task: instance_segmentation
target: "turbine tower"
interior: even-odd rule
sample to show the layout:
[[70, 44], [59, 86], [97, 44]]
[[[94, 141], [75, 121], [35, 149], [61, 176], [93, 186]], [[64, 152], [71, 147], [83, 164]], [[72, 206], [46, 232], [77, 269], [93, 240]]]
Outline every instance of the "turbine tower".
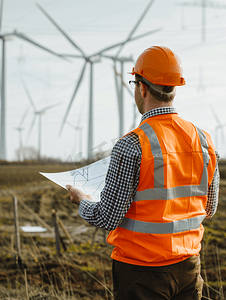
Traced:
[[123, 85], [129, 93], [131, 96], [133, 100], [133, 123], [131, 127], [130, 126], [130, 130], [134, 129], [135, 128], [136, 120], [137, 112], [137, 108], [134, 100], [134, 96], [130, 89], [123, 80], [122, 75], [116, 71], [118, 70], [115, 69], [115, 66], [114, 68], [115, 76], [120, 78], [121, 81]]
[[6, 122], [5, 117], [6, 113], [5, 94], [5, 43], [8, 37], [8, 35], [2, 35], [2, 20], [3, 4], [3, 0], [1, 0], [0, 5], [0, 39], [2, 39], [2, 51], [1, 70], [1, 107], [0, 126], [0, 160], [6, 160]]
[[24, 129], [22, 126], [25, 119], [29, 110], [29, 108], [27, 108], [22, 116], [21, 120], [18, 127], [14, 128], [14, 129], [18, 131], [19, 137], [19, 142], [18, 155], [19, 161], [23, 161], [24, 157], [23, 156], [23, 147], [22, 136], [22, 132]]
[[0, 108], [1, 106], [0, 125], [0, 160], [6, 160], [6, 99], [5, 95], [6, 83], [6, 41], [10, 39], [15, 36], [16, 37], [28, 42], [56, 56], [68, 61], [68, 59], [64, 57], [64, 56], [53, 51], [45, 47], [34, 41], [25, 35], [16, 31], [15, 31], [8, 33], [2, 33], [2, 28], [3, 6], [3, 0], [0, 0], [0, 38], [2, 41], [2, 47], [1, 68], [1, 80], [0, 84], [1, 88], [1, 94], [0, 92], [1, 101]]
[[78, 147], [79, 152], [78, 153], [79, 155], [82, 154], [82, 127], [78, 126], [74, 126], [71, 122], [67, 121], [67, 124], [77, 132], [79, 133], [77, 134], [79, 134], [77, 139], [75, 139], [74, 151], [72, 152], [75, 152], [76, 142], [76, 140], [79, 140]]
[[[218, 149], [219, 145], [219, 136], [218, 132], [220, 129], [222, 141], [224, 151], [225, 149], [225, 137], [223, 128], [226, 126], [226, 123], [222, 124], [223, 123], [218, 123], [218, 124], [215, 128], [215, 138], [216, 148], [220, 153], [219, 147]], [[222, 157], [224, 154], [223, 152]]]
[[221, 122], [218, 116], [212, 106], [210, 106], [212, 113], [217, 123], [217, 126], [215, 128], [215, 143], [216, 151], [217, 149], [220, 153], [219, 146], [219, 135], [218, 133], [219, 129], [221, 133], [221, 137], [223, 145], [223, 149], [225, 149], [225, 137], [223, 128], [226, 126], [225, 122], [223, 125]]

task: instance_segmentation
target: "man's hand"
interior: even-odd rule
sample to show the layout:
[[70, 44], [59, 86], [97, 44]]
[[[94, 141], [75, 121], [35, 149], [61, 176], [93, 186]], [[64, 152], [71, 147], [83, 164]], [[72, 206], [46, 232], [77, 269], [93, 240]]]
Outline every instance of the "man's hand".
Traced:
[[92, 197], [89, 195], [87, 195], [80, 190], [75, 188], [71, 185], [67, 185], [66, 187], [70, 192], [70, 198], [71, 202], [76, 204], [80, 204], [80, 203], [83, 199], [87, 199], [92, 200]]

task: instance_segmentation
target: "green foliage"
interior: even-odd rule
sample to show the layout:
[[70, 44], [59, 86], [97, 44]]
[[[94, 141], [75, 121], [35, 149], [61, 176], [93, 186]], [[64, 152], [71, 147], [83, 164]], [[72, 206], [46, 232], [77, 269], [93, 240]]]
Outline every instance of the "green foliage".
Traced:
[[13, 225], [14, 223], [12, 222], [14, 221], [6, 218], [1, 218], [0, 221], [0, 226], [7, 225]]
[[96, 243], [95, 243], [92, 245], [90, 241], [87, 241], [87, 242], [79, 244], [80, 245], [71, 244], [68, 248], [66, 252], [66, 253], [75, 252], [80, 254], [84, 254], [95, 251], [96, 250], [97, 250], [101, 249], [101, 245], [99, 245]]
[[82, 266], [81, 268], [82, 270], [90, 273], [94, 273], [98, 271], [100, 268], [101, 267], [94, 267], [86, 266]]

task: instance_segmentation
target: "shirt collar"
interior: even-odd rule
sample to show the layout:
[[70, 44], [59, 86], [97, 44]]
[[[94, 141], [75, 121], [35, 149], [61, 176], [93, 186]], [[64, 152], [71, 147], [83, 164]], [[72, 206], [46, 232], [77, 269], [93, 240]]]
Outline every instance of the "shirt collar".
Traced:
[[172, 107], [159, 107], [161, 108], [156, 108], [147, 112], [143, 114], [141, 119], [141, 123], [146, 119], [151, 117], [163, 114], [166, 114], [177, 113], [176, 108]]

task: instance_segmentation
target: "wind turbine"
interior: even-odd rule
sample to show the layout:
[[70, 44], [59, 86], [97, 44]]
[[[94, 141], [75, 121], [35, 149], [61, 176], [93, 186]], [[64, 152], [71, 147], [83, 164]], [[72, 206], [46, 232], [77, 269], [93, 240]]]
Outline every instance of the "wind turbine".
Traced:
[[34, 112], [34, 116], [31, 123], [28, 134], [26, 139], [26, 143], [27, 143], [30, 137], [32, 131], [35, 124], [36, 118], [38, 115], [38, 160], [40, 160], [41, 156], [41, 149], [42, 131], [42, 117], [43, 115], [46, 111], [59, 105], [60, 103], [52, 105], [47, 106], [39, 110], [37, 110], [34, 102], [26, 85], [24, 81], [22, 79], [22, 83], [27, 96], [32, 107]]
[[[77, 140], [79, 140], [79, 144], [78, 142], [79, 146], [78, 148], [79, 150], [79, 154], [83, 153], [82, 152], [82, 127], [78, 126], [74, 126], [71, 122], [67, 121], [67, 124], [77, 132], [79, 133], [79, 135]], [[74, 151], [72, 152], [75, 152], [76, 143], [76, 139], [75, 138], [75, 142]]]
[[24, 129], [22, 126], [25, 119], [29, 110], [29, 108], [27, 108], [22, 116], [22, 117], [20, 121], [19, 126], [15, 128], [14, 129], [18, 131], [19, 137], [19, 153], [18, 151], [19, 156], [17, 157], [19, 157], [19, 161], [23, 161], [23, 147], [22, 136], [22, 132]]
[[80, 55], [73, 55], [73, 56], [78, 58], [82, 58], [85, 60], [78, 82], [74, 91], [70, 102], [66, 111], [66, 113], [63, 119], [60, 130], [60, 134], [61, 134], [69, 112], [75, 96], [77, 92], [84, 75], [85, 70], [88, 62], [89, 65], [90, 63], [90, 84], [89, 91], [90, 95], [89, 106], [89, 112], [88, 139], [88, 158], [91, 158], [92, 154], [93, 142], [93, 64], [101, 61], [100, 55], [87, 56], [83, 50], [69, 37], [66, 33], [52, 18], [37, 2], [36, 5], [41, 11], [51, 22], [72, 45], [73, 46], [82, 54]]
[[125, 40], [121, 42], [107, 47], [91, 55], [87, 56], [85, 53], [68, 35], [53, 19], [40, 5], [36, 3], [36, 5], [40, 10], [71, 44], [75, 48], [80, 52], [80, 55], [70, 54], [64, 54], [64, 56], [77, 58], [81, 58], [85, 61], [77, 83], [74, 90], [68, 106], [62, 121], [59, 134], [61, 134], [65, 124], [71, 107], [77, 92], [82, 81], [87, 64], [90, 64], [90, 75], [89, 98], [89, 113], [88, 120], [89, 118], [88, 131], [88, 159], [92, 158], [93, 144], [93, 64], [101, 61], [101, 58], [104, 52], [113, 49], [126, 43], [140, 38], [146, 35], [150, 34], [150, 31], [136, 37], [132, 38], [132, 35]]
[[221, 136], [224, 148], [223, 146], [224, 150], [225, 148], [225, 137], [223, 128], [226, 126], [226, 122], [225, 124], [222, 124], [218, 116], [213, 108], [214, 107], [210, 107], [214, 117], [218, 125], [215, 128], [215, 145], [216, 149], [220, 152], [218, 146], [219, 148], [219, 142], [218, 140], [219, 136], [218, 132], [220, 129], [221, 133]]
[[80, 125], [83, 112], [84, 106], [85, 105], [81, 105], [81, 107], [78, 119], [77, 120], [76, 125], [73, 125], [71, 122], [67, 121], [67, 124], [77, 132], [78, 132], [78, 136], [75, 136], [73, 151], [71, 152], [75, 153], [76, 146], [76, 140], [80, 142], [77, 143], [78, 144], [78, 148], [77, 146], [79, 152], [75, 155], [74, 159], [75, 163], [77, 159], [79, 160], [82, 156], [82, 129], [83, 129]]
[[22, 33], [17, 32], [16, 30], [12, 32], [8, 33], [2, 33], [2, 27], [3, 5], [3, 0], [0, 0], [0, 38], [2, 41], [2, 48], [1, 69], [1, 85], [0, 83], [1, 89], [1, 105], [0, 126], [0, 160], [6, 160], [6, 99], [5, 95], [6, 81], [6, 54], [5, 56], [6, 48], [6, 42], [14, 36], [30, 43], [56, 56], [68, 61], [68, 59], [62, 55], [55, 52], [49, 49], [34, 41]]
[[24, 56], [23, 49], [23, 45], [20, 45], [20, 48], [19, 53], [17, 57], [18, 65], [21, 65], [25, 62], [27, 54], [25, 55]]

